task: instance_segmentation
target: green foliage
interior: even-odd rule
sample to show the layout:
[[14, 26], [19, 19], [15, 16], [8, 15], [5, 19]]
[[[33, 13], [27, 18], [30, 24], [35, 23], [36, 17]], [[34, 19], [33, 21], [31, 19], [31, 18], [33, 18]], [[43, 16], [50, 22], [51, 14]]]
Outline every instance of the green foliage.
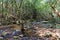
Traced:
[[[8, 20], [8, 16], [9, 18], [10, 14], [14, 14], [12, 15], [18, 18], [15, 20], [21, 20], [19, 19], [26, 20], [32, 20], [30, 21], [38, 20], [42, 20], [40, 19], [56, 22], [52, 20], [60, 21], [60, 18], [59, 17], [53, 18], [52, 15], [51, 5], [54, 5], [57, 10], [58, 8], [58, 12], [60, 8], [59, 9], [60, 5], [59, 7], [60, 3], [59, 4], [60, 1], [54, 0], [0, 0], [0, 12], [1, 14], [2, 12], [1, 8], [2, 10], [3, 9], [3, 14], [5, 15], [5, 20]], [[35, 17], [36, 15], [36, 19], [33, 18], [33, 15], [36, 14]], [[2, 5], [4, 7], [2, 8]], [[3, 4], [2, 3], [3, 1]], [[57, 2], [58, 2], [58, 3], [57, 4]]]

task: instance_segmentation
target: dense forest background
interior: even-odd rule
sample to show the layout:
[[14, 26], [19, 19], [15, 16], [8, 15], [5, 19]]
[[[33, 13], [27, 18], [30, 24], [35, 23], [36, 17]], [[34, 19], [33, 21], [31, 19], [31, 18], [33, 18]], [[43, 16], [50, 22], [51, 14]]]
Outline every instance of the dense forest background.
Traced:
[[[3, 25], [12, 24], [13, 22], [18, 24], [23, 23], [28, 21], [31, 22], [36, 22], [47, 21], [51, 24], [53, 25], [51, 26], [55, 28], [56, 24], [59, 24], [60, 24], [60, 12], [59, 14], [60, 10], [60, 3], [59, 5], [60, 0], [0, 0], [0, 17], [1, 15], [0, 20], [0, 24]], [[60, 26], [58, 25], [57, 28], [59, 28]]]
[[60, 40], [60, 35], [59, 37], [60, 33], [60, 0], [0, 0], [0, 40]]

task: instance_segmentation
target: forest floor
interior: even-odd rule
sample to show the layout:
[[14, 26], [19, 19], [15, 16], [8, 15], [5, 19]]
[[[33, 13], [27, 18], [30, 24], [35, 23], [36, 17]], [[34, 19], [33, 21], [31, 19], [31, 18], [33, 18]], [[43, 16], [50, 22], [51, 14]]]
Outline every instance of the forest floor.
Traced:
[[30, 29], [25, 30], [25, 35], [27, 36], [23, 37], [23, 35], [21, 33], [20, 29], [19, 31], [18, 28], [19, 26], [15, 24], [12, 25], [0, 26], [0, 39], [3, 40], [60, 40], [60, 29], [47, 28], [39, 28], [37, 27]]

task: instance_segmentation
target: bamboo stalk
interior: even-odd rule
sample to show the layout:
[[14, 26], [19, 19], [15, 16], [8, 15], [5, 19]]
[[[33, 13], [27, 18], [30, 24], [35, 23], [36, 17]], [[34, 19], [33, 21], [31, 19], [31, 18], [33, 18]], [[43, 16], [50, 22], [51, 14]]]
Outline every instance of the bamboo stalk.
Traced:
[[[3, 18], [3, 0], [2, 1], [2, 16]], [[1, 19], [1, 24], [2, 22], [2, 18]]]

